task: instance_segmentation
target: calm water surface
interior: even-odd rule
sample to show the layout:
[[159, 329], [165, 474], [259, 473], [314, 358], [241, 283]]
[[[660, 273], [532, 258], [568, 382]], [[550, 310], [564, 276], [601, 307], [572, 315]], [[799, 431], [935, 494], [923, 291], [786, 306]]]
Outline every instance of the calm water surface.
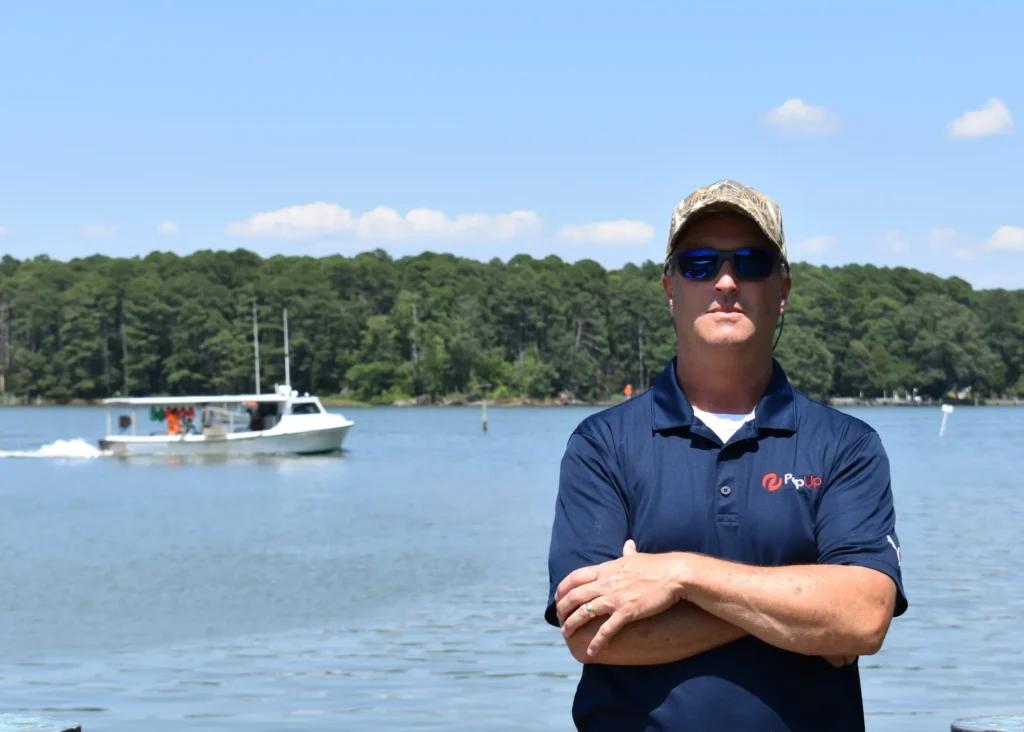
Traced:
[[[0, 459], [0, 713], [38, 714], [79, 721], [87, 732], [142, 730], [568, 730], [578, 667], [542, 614], [547, 592], [546, 551], [560, 456], [571, 429], [593, 409], [489, 409], [490, 432], [482, 435], [476, 409], [347, 409], [356, 423], [341, 457], [190, 462], [96, 458]], [[940, 442], [938, 408], [856, 410], [880, 431], [891, 459], [910, 612], [895, 622], [881, 654], [861, 661], [868, 728], [880, 732], [946, 730], [955, 716], [1024, 712], [1024, 485], [1024, 408], [958, 408]], [[105, 426], [102, 410], [89, 408], [0, 408], [0, 451], [32, 452], [55, 441], [81, 437], [93, 445]]]

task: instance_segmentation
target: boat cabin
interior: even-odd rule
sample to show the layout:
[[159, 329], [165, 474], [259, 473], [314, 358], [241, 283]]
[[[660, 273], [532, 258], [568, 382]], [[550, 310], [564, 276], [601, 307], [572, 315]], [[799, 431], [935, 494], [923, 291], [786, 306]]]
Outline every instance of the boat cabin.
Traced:
[[327, 413], [319, 399], [308, 394], [301, 396], [286, 387], [278, 387], [274, 394], [176, 397], [115, 398], [104, 400], [107, 411], [107, 435], [114, 435], [111, 408], [126, 407], [131, 409], [130, 413], [117, 415], [117, 434], [138, 436], [140, 428], [138, 408], [147, 408], [150, 422], [167, 424], [165, 429], [150, 432], [151, 435], [185, 435], [190, 434], [214, 436], [247, 432], [259, 432], [273, 429], [286, 417], [293, 418]]

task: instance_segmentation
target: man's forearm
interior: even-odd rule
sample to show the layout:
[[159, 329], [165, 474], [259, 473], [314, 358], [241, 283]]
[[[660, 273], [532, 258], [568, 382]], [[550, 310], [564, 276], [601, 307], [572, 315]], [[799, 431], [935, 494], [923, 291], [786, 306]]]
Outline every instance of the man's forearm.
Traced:
[[684, 580], [684, 594], [686, 599], [719, 618], [774, 646], [806, 655], [871, 655], [879, 650], [891, 620], [896, 590], [890, 578], [876, 571], [862, 567], [823, 565], [775, 567], [753, 567], [690, 554]]
[[582, 663], [595, 663], [617, 665], [651, 665], [669, 663], [687, 658], [734, 641], [749, 633], [705, 611], [689, 602], [680, 602], [663, 613], [628, 624], [610, 641], [609, 645], [594, 657], [587, 657], [587, 648], [596, 633], [607, 618], [596, 619], [583, 626], [567, 640], [573, 656]]

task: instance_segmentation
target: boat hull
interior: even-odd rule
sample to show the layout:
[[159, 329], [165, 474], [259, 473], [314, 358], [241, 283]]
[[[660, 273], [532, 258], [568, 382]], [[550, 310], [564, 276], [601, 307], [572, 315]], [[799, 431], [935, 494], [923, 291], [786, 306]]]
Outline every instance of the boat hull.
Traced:
[[116, 456], [160, 455], [314, 455], [341, 451], [347, 433], [353, 423], [349, 422], [341, 425], [301, 431], [283, 432], [272, 430], [236, 433], [219, 436], [208, 436], [191, 434], [180, 436], [166, 435], [144, 436], [109, 436], [99, 441], [100, 450]]

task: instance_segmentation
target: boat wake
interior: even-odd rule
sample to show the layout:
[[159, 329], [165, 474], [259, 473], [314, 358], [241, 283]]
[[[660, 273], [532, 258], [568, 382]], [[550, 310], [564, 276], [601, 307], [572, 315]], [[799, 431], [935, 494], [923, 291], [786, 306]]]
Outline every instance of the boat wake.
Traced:
[[111, 453], [99, 449], [82, 439], [78, 438], [70, 440], [58, 440], [31, 451], [0, 451], [0, 458], [48, 458], [77, 459], [90, 459], [107, 456]]

